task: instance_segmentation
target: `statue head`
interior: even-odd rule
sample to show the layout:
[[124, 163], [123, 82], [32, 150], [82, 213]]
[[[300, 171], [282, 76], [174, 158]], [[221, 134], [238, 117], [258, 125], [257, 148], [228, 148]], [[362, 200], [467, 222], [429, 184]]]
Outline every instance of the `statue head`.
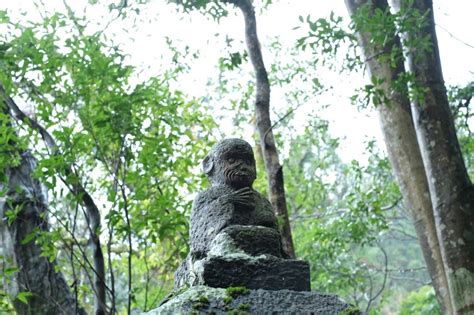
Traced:
[[256, 171], [255, 160], [252, 148], [249, 143], [240, 139], [232, 138], [230, 139], [225, 139], [220, 141], [211, 149], [209, 153], [204, 159], [202, 164], [204, 173], [207, 175], [212, 185], [217, 185], [221, 184], [230, 186], [236, 188], [251, 187], [256, 177]]

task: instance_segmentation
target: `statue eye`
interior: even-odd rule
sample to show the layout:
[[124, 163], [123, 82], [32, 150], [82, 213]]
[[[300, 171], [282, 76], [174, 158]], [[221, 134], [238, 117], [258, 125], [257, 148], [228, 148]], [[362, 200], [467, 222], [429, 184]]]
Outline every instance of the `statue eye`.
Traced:
[[233, 158], [228, 158], [227, 161], [232, 164], [233, 163], [235, 162], [235, 159]]

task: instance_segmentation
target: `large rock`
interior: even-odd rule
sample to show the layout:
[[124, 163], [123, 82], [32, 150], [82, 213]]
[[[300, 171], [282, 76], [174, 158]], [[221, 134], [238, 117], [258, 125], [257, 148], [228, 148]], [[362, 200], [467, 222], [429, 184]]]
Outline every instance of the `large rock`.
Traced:
[[242, 288], [231, 287], [226, 289], [218, 288], [211, 288], [204, 286], [196, 286], [174, 297], [156, 309], [147, 313], [148, 315], [169, 314], [228, 314], [232, 312], [236, 314], [320, 314], [328, 315], [337, 314], [362, 314], [358, 310], [333, 295], [320, 294], [313, 292], [299, 292], [287, 290], [273, 291], [260, 289], [256, 290], [250, 290]]

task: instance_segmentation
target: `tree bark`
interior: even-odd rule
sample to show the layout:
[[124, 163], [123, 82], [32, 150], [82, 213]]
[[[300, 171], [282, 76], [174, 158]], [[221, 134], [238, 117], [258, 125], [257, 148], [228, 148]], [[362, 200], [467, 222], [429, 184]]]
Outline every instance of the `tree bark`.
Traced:
[[[384, 44], [378, 44], [371, 39], [371, 34], [363, 31], [363, 25], [358, 33], [358, 39], [368, 66], [369, 74], [383, 80], [380, 87], [389, 99], [387, 103], [377, 107], [382, 130], [390, 161], [404, 200], [414, 222], [415, 228], [427, 267], [435, 289], [438, 301], [444, 314], [452, 313], [451, 302], [440, 249], [436, 229], [428, 187], [427, 181], [410, 109], [410, 103], [407, 94], [393, 89], [394, 83], [404, 72], [404, 67], [400, 40], [396, 34], [387, 34], [394, 39]], [[369, 12], [379, 9], [388, 14], [388, 4], [386, 0], [371, 1], [367, 0], [346, 0], [346, 6], [351, 16], [363, 5], [369, 5]], [[380, 58], [389, 56], [393, 54], [400, 54], [394, 65]]]
[[270, 113], [270, 87], [267, 72], [265, 68], [257, 34], [255, 13], [251, 1], [247, 0], [224, 0], [224, 2], [232, 3], [242, 11], [244, 17], [246, 42], [249, 54], [256, 76], [256, 99], [255, 104], [257, 124], [263, 156], [268, 178], [269, 198], [277, 217], [282, 235], [282, 243], [284, 250], [290, 257], [294, 258], [295, 254], [285, 195], [283, 172], [282, 167], [279, 163], [279, 159], [271, 124]]
[[[70, 291], [69, 287], [61, 273], [56, 271], [56, 263], [51, 261], [46, 257], [41, 256], [42, 252], [41, 247], [35, 243], [39, 234], [48, 231], [47, 210], [47, 196], [44, 188], [38, 180], [33, 178], [32, 174], [36, 166], [36, 159], [28, 152], [21, 152], [21, 161], [17, 167], [8, 167], [2, 171], [5, 176], [6, 182], [0, 184], [0, 189], [6, 192], [5, 199], [0, 202], [0, 232], [3, 255], [10, 267], [14, 267], [18, 269], [10, 278], [10, 283], [7, 288], [10, 295], [14, 297], [21, 292], [28, 292], [32, 295], [27, 298], [27, 304], [17, 298], [13, 300], [13, 304], [17, 314], [86, 314]], [[9, 210], [15, 211], [20, 209], [11, 222], [6, 215]], [[27, 241], [24, 240], [34, 234], [31, 240]]]
[[415, 0], [410, 10], [417, 10], [421, 13], [426, 15], [426, 23], [410, 26], [416, 29], [416, 33], [406, 34], [407, 38], [415, 39], [428, 35], [432, 46], [429, 51], [411, 49], [407, 46], [407, 59], [408, 69], [415, 74], [415, 89], [423, 88], [422, 96], [412, 100], [411, 108], [413, 113], [416, 130], [426, 173], [443, 257], [455, 314], [461, 314], [474, 313], [474, 188], [468, 176], [456, 134], [452, 114], [450, 110], [444, 83], [436, 34], [432, 2], [431, 0]]
[[[90, 247], [92, 251], [94, 267], [93, 269], [94, 277], [94, 313], [97, 315], [104, 315], [107, 313], [106, 298], [106, 283], [105, 266], [103, 254], [101, 247], [99, 234], [100, 232], [100, 213], [94, 201], [90, 195], [81, 184], [80, 182], [69, 184], [65, 183], [74, 195], [77, 196], [86, 210], [86, 219], [88, 226], [90, 238]], [[9, 110], [10, 115], [14, 116], [27, 124], [33, 129], [40, 133], [47, 146], [51, 151], [50, 154], [59, 154], [54, 138], [47, 132], [47, 130], [36, 121], [27, 116], [21, 111], [12, 98], [7, 95], [2, 85], [0, 83], [0, 96]], [[73, 173], [72, 167], [66, 164], [65, 169], [66, 176]]]

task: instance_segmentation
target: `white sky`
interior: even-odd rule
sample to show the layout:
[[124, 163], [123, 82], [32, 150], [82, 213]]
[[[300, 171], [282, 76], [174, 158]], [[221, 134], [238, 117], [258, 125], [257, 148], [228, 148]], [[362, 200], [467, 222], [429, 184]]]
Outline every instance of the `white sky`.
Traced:
[[[165, 43], [165, 37], [171, 38], [178, 47], [190, 46], [192, 51], [200, 50], [200, 59], [192, 64], [192, 72], [180, 81], [178, 88], [189, 95], [202, 96], [209, 78], [215, 79], [217, 72], [215, 68], [218, 58], [223, 56], [224, 36], [215, 36], [216, 33], [227, 34], [234, 39], [243, 41], [243, 18], [234, 10], [218, 24], [196, 12], [185, 16], [176, 13], [175, 9], [161, 1], [150, 1], [150, 3], [139, 7], [141, 11], [139, 15], [125, 20], [118, 19], [110, 25], [105, 34], [109, 40], [121, 44], [122, 49], [130, 56], [129, 62], [141, 71], [140, 79], [155, 75], [159, 75], [169, 62], [169, 55]], [[330, 92], [313, 99], [296, 111], [296, 121], [303, 121], [310, 111], [325, 104], [332, 104], [329, 109], [322, 113], [322, 117], [330, 120], [331, 134], [344, 139], [340, 153], [345, 161], [361, 155], [364, 150], [363, 142], [366, 136], [380, 138], [378, 122], [373, 112], [369, 110], [359, 112], [350, 103], [348, 97], [353, 94], [354, 87], [359, 86], [367, 79], [358, 74], [345, 75], [322, 68], [320, 72], [326, 83], [335, 87]], [[462, 84], [473, 79], [474, 67], [473, 49], [460, 42], [462, 41], [474, 46], [474, 37], [471, 16], [474, 11], [474, 0], [439, 0], [434, 3], [436, 21], [439, 26], [437, 31], [445, 79], [448, 84]], [[257, 20], [259, 36], [263, 45], [271, 38], [279, 36], [281, 41], [290, 45], [295, 42], [296, 34], [303, 35], [300, 30], [292, 30], [299, 25], [298, 16], [328, 17], [332, 9], [336, 15], [347, 16], [343, 0], [287, 0], [276, 1]], [[97, 24], [97, 28], [92, 25], [91, 30], [101, 29], [112, 17], [105, 6], [88, 6], [87, 1], [69, 0], [69, 4], [79, 15], [86, 8], [85, 15]], [[0, 9], [8, 9], [14, 18], [30, 19], [39, 17], [39, 11], [33, 4], [34, 0], [0, 0]], [[48, 10], [65, 12], [62, 0], [42, 0]], [[277, 107], [284, 101], [277, 96], [282, 92], [273, 87], [272, 106]], [[21, 10], [26, 12], [25, 18], [20, 15]], [[264, 59], [270, 53], [264, 50]]]

